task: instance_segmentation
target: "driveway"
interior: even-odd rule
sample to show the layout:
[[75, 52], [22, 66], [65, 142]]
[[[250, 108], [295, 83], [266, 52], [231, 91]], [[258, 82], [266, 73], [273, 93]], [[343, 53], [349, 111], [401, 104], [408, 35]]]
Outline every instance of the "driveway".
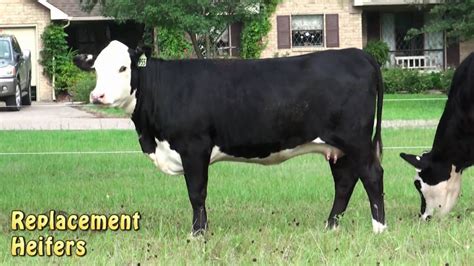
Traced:
[[134, 129], [133, 122], [128, 118], [100, 118], [86, 112], [73, 107], [72, 103], [39, 103], [33, 102], [32, 106], [25, 106], [18, 112], [5, 111], [4, 102], [0, 102], [0, 130], [85, 130], [108, 129]]

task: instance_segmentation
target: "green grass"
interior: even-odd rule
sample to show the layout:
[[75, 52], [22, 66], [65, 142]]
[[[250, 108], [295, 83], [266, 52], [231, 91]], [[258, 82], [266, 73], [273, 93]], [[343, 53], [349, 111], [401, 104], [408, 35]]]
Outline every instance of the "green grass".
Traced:
[[[340, 227], [337, 231], [324, 230], [324, 223], [331, 208], [333, 197], [333, 183], [329, 168], [322, 156], [308, 155], [296, 158], [277, 166], [264, 166], [236, 163], [218, 163], [210, 167], [210, 175], [207, 204], [210, 223], [210, 229], [205, 239], [188, 240], [191, 218], [191, 212], [183, 176], [167, 176], [157, 171], [149, 160], [142, 154], [28, 155], [0, 156], [0, 180], [3, 185], [0, 189], [0, 263], [13, 265], [24, 264], [137, 264], [251, 264], [255, 259], [257, 264], [285, 264], [374, 265], [378, 263], [389, 265], [445, 265], [470, 265], [474, 259], [472, 234], [474, 229], [472, 204], [473, 186], [473, 170], [465, 170], [461, 197], [452, 213], [446, 217], [426, 223], [418, 219], [419, 197], [411, 182], [415, 171], [397, 156], [400, 151], [419, 153], [422, 149], [386, 149], [384, 155], [386, 207], [388, 231], [380, 235], [372, 234], [370, 211], [367, 197], [360, 182], [356, 188]], [[139, 150], [136, 133], [132, 131], [89, 131], [35, 132], [1, 131], [0, 136], [0, 152]], [[14, 232], [9, 228], [10, 211], [20, 209], [28, 213], [43, 213], [52, 209], [72, 213], [130, 213], [141, 211], [141, 230], [134, 232]], [[9, 255], [11, 236], [20, 235], [32, 240], [52, 233], [56, 239], [84, 239], [87, 243], [88, 254], [83, 258], [54, 257], [14, 258]], [[435, 129], [409, 129], [403, 130], [383, 130], [385, 147], [404, 146], [430, 146]]]
[[97, 105], [90, 104], [86, 104], [79, 107], [78, 108], [85, 111], [93, 114], [100, 117], [110, 117], [127, 118], [131, 116], [126, 113], [126, 112], [119, 108], [115, 107], [109, 107]]
[[432, 119], [439, 120], [444, 109], [446, 101], [446, 95], [430, 94], [386, 94], [384, 97], [383, 116], [383, 120], [404, 120], [427, 119]]

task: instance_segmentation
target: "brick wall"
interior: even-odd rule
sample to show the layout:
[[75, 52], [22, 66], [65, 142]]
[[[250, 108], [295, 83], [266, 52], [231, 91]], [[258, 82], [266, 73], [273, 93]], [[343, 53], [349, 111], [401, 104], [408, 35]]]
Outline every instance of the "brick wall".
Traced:
[[460, 62], [466, 58], [470, 53], [474, 52], [474, 40], [468, 40], [470, 41], [461, 42], [460, 45]]
[[[36, 53], [38, 59], [40, 58], [39, 53], [42, 49], [41, 34], [43, 33], [44, 29], [50, 22], [50, 13], [48, 9], [35, 1], [36, 0], [2, 0], [0, 4], [1, 8], [0, 23], [0, 27], [12, 27], [33, 26], [36, 30], [36, 45], [37, 49]], [[37, 100], [42, 101], [51, 101], [52, 88], [49, 79], [42, 74], [43, 69], [38, 62], [31, 62], [37, 64]]]
[[276, 17], [283, 15], [299, 15], [322, 14], [339, 14], [339, 48], [344, 48], [353, 47], [362, 48], [363, 39], [362, 38], [362, 15], [361, 10], [354, 9], [352, 5], [352, 0], [284, 0], [277, 8], [275, 13], [271, 17], [272, 27], [266, 38], [267, 45], [262, 54], [262, 58], [297, 55], [320, 50], [324, 50], [329, 49], [324, 47], [277, 49], [277, 32]]

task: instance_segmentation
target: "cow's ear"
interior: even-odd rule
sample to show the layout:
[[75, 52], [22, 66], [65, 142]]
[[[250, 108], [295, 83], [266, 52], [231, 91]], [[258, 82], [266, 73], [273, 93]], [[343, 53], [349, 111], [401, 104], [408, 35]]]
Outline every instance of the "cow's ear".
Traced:
[[95, 55], [89, 54], [81, 54], [74, 56], [73, 61], [76, 66], [83, 70], [87, 71], [91, 71], [93, 68], [94, 63], [97, 57]]
[[147, 46], [140, 46], [135, 49], [129, 49], [128, 52], [129, 52], [132, 63], [132, 67], [133, 66], [137, 67], [139, 65], [139, 61], [141, 56], [145, 54], [146, 58], [150, 58], [151, 56], [152, 51], [151, 47]]
[[417, 169], [420, 170], [424, 168], [424, 162], [421, 158], [420, 156], [409, 154], [404, 153], [400, 153], [400, 157], [413, 166]]

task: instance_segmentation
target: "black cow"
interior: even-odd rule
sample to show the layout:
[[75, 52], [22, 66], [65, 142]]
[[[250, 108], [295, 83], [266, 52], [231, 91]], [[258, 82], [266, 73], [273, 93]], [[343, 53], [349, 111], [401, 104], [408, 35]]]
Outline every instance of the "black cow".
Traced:
[[[265, 164], [276, 164], [298, 155], [314, 152], [322, 153], [330, 163], [335, 183], [335, 199], [328, 221], [328, 227], [333, 228], [337, 226], [337, 219], [345, 210], [357, 180], [361, 178], [369, 197], [374, 231], [381, 232], [386, 228], [383, 195], [383, 170], [380, 164], [381, 146], [381, 119], [383, 88], [380, 70], [374, 59], [359, 49], [327, 51], [294, 57], [256, 60], [164, 60], [145, 58], [141, 49], [133, 50], [114, 40], [96, 57], [89, 55], [80, 55], [75, 58], [76, 64], [84, 69], [96, 68], [97, 84], [91, 95], [91, 102], [123, 107], [131, 111], [135, 105], [132, 117], [143, 152], [149, 155], [158, 168], [168, 174], [184, 174], [193, 211], [193, 233], [197, 234], [207, 228], [205, 201], [207, 193], [208, 166], [217, 161], [238, 161]], [[377, 111], [377, 121], [373, 138], [374, 117]]]
[[425, 220], [431, 217], [436, 210], [438, 214], [443, 215], [449, 213], [454, 206], [459, 196], [461, 185], [461, 175], [464, 170], [474, 164], [474, 53], [471, 53], [461, 64], [455, 71], [445, 108], [437, 128], [431, 151], [418, 156], [401, 153], [400, 156], [416, 168], [417, 172], [414, 183], [421, 197], [421, 209], [420, 216]]

